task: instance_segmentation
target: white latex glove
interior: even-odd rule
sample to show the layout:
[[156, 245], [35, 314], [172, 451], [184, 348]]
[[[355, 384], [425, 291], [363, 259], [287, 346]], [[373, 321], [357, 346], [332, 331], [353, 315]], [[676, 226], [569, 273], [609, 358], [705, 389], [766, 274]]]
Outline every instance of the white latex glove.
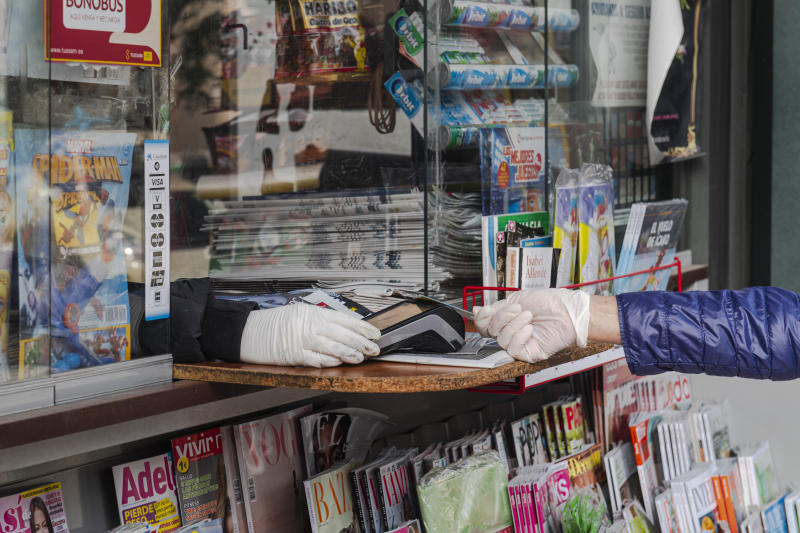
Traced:
[[562, 289], [534, 289], [511, 293], [506, 299], [486, 307], [475, 307], [475, 326], [483, 336], [495, 337], [499, 345], [515, 358], [527, 362], [541, 361], [566, 348], [575, 345], [585, 348], [588, 338], [590, 296], [581, 291]]
[[244, 328], [240, 346], [241, 362], [288, 366], [334, 367], [344, 363], [359, 364], [368, 356], [378, 355], [380, 349], [374, 341], [380, 338], [380, 331], [370, 324], [337, 311], [306, 304], [292, 304], [280, 308], [251, 311]]

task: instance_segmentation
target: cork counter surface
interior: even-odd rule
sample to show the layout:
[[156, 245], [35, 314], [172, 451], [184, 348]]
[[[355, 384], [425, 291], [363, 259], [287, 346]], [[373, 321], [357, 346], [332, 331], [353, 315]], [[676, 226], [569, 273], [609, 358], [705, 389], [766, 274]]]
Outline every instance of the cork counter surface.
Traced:
[[189, 364], [175, 364], [173, 368], [173, 378], [178, 379], [276, 387], [285, 387], [344, 392], [371, 393], [401, 393], [457, 390], [486, 385], [500, 381], [538, 372], [551, 367], [579, 360], [612, 349], [612, 344], [592, 344], [585, 348], [573, 348], [565, 350], [545, 361], [537, 363], [514, 362], [494, 369], [482, 369], [442, 366], [406, 364], [374, 361], [354, 366], [347, 366], [325, 369], [255, 365], [238, 363], [212, 362]]

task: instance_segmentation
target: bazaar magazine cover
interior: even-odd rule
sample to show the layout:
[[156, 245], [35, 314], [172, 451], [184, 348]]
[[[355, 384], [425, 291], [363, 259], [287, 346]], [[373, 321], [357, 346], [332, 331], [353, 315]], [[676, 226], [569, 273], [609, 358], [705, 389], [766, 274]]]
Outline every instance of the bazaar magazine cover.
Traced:
[[[130, 355], [129, 308], [126, 269], [122, 243], [122, 229], [128, 199], [135, 134], [102, 131], [86, 132], [51, 132], [25, 129], [16, 131], [15, 140], [20, 148], [15, 153], [18, 176], [17, 191], [20, 208], [20, 301], [26, 304], [21, 311], [21, 375], [25, 373], [25, 365], [34, 362], [30, 354], [46, 352], [41, 339], [46, 338], [47, 292], [49, 288], [50, 364], [52, 373], [128, 360]], [[49, 196], [41, 193], [49, 185]]]

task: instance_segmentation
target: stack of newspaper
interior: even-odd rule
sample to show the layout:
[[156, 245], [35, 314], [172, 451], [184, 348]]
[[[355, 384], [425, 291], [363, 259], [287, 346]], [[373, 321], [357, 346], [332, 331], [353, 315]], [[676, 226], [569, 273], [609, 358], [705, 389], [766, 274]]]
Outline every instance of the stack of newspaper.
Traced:
[[[203, 229], [212, 235], [210, 274], [217, 282], [253, 282], [257, 280], [275, 280], [285, 283], [303, 281], [334, 289], [337, 284], [359, 281], [376, 284], [387, 284], [399, 290], [421, 291], [425, 278], [425, 196], [421, 190], [371, 189], [360, 191], [291, 195], [236, 201], [219, 201], [214, 204], [205, 219]], [[477, 194], [430, 194], [429, 222], [428, 288], [437, 292], [441, 283], [452, 278], [478, 278], [480, 270], [480, 201]]]

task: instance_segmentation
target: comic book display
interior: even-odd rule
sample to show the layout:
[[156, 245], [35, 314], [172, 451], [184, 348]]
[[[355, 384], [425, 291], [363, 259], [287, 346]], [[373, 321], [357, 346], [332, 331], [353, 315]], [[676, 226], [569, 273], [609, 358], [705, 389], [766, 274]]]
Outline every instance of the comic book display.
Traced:
[[129, 309], [125, 261], [122, 248], [122, 226], [128, 201], [134, 134], [114, 132], [54, 132], [20, 129], [15, 132], [15, 142], [20, 148], [15, 153], [18, 205], [27, 207], [17, 211], [20, 301], [20, 379], [37, 375], [37, 368], [46, 366], [48, 350], [52, 372], [58, 372], [127, 360], [130, 355]]
[[12, 379], [9, 357], [9, 315], [11, 283], [11, 272], [13, 257], [14, 233], [15, 222], [14, 215], [14, 203], [13, 158], [14, 144], [13, 139], [12, 112], [0, 112], [0, 383]]

